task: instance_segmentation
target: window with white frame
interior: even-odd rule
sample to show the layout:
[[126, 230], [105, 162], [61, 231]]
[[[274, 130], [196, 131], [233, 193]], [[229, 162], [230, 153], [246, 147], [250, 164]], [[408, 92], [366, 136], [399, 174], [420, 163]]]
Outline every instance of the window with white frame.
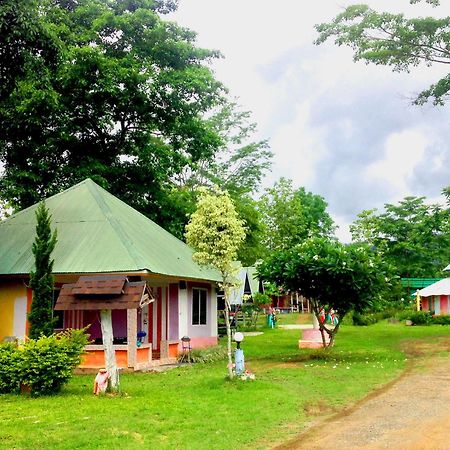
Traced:
[[192, 292], [193, 297], [192, 298], [192, 325], [206, 325], [207, 317], [207, 293], [206, 289], [194, 288]]

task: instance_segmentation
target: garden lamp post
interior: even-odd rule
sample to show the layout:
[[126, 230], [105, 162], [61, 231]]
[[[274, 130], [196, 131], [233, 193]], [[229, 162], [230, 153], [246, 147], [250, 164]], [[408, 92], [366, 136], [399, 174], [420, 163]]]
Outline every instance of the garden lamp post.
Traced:
[[237, 347], [235, 351], [235, 371], [238, 376], [242, 375], [245, 371], [244, 353], [242, 349], [240, 347], [241, 342], [243, 341], [244, 337], [243, 333], [237, 331], [234, 335], [234, 339], [237, 344]]

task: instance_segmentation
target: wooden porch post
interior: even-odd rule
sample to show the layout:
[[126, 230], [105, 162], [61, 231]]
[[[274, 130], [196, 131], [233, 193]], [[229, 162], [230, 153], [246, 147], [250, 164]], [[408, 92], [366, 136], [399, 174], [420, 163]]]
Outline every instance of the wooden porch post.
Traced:
[[127, 312], [127, 363], [129, 368], [135, 368], [137, 360], [137, 309], [128, 309]]

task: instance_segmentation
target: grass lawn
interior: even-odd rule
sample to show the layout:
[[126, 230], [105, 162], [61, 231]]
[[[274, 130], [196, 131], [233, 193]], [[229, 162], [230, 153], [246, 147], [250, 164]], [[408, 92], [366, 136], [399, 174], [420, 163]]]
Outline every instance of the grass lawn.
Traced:
[[95, 397], [91, 394], [93, 376], [76, 376], [58, 396], [43, 398], [8, 395], [0, 396], [0, 448], [30, 449], [41, 448], [142, 448], [216, 449], [263, 448], [271, 443], [287, 439], [302, 429], [315, 414], [331, 413], [351, 403], [400, 374], [409, 358], [401, 349], [407, 344], [412, 349], [416, 340], [434, 341], [439, 338], [450, 339], [450, 327], [435, 326], [425, 327], [410, 327], [382, 323], [369, 327], [343, 326], [338, 335], [335, 347], [328, 352], [297, 349], [299, 330], [265, 330], [263, 335], [246, 338], [243, 344], [248, 366], [256, 373], [256, 381], [225, 381], [226, 368], [224, 362], [183, 367], [161, 373], [142, 373], [121, 375], [122, 388], [125, 393], [122, 397]]

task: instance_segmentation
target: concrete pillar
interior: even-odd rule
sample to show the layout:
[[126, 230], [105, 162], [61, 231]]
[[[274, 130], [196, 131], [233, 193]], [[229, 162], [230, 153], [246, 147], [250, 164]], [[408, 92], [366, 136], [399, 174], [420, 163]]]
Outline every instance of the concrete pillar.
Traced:
[[217, 293], [215, 288], [212, 284], [211, 287], [209, 291], [210, 293], [210, 303], [209, 301], [210, 309], [210, 336], [215, 337], [216, 337], [218, 333], [217, 314], [218, 316], [217, 307]]
[[178, 293], [178, 300], [179, 322], [179, 339], [188, 334], [188, 299], [187, 292], [188, 292], [187, 288], [183, 289], [179, 288]]
[[129, 368], [133, 368], [136, 366], [137, 358], [137, 309], [128, 309], [127, 312], [127, 364]]

